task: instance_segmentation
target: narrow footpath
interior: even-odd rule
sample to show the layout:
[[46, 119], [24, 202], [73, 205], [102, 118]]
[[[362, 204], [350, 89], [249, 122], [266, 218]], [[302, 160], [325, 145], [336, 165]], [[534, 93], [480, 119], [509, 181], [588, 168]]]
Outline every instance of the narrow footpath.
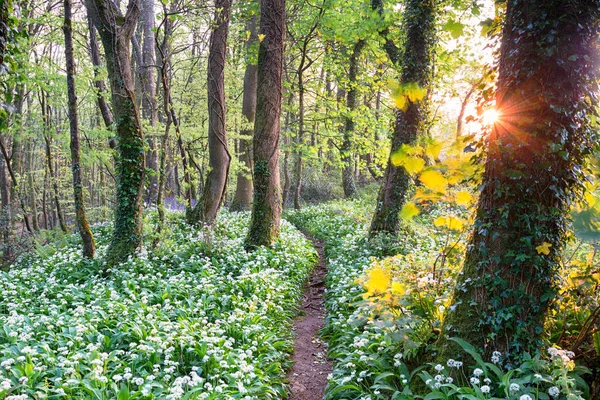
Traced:
[[306, 286], [301, 308], [302, 314], [296, 320], [293, 328], [296, 335], [294, 347], [294, 353], [292, 358], [294, 365], [288, 375], [291, 388], [290, 400], [318, 400], [323, 398], [325, 388], [327, 384], [327, 377], [332, 370], [332, 367], [326, 356], [327, 352], [327, 344], [319, 339], [319, 330], [324, 327], [326, 311], [324, 305], [324, 298], [325, 286], [324, 279], [327, 273], [327, 266], [325, 262], [322, 242], [316, 240], [309, 237], [318, 252], [319, 262]]

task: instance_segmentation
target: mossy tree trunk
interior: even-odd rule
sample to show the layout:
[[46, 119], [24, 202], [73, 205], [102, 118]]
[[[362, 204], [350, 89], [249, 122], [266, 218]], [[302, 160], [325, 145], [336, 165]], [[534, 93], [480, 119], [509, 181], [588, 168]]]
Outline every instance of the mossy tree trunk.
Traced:
[[[247, 24], [246, 28], [250, 35], [246, 43], [246, 50], [248, 59], [244, 77], [244, 89], [242, 105], [242, 114], [245, 119], [244, 124], [253, 125], [256, 111], [257, 69], [255, 58], [255, 54], [250, 54], [258, 38], [258, 15], [254, 14], [250, 19]], [[239, 160], [244, 169], [239, 172], [237, 178], [236, 189], [233, 201], [230, 208], [235, 211], [249, 210], [252, 200], [253, 185], [251, 176], [252, 166], [252, 143], [250, 138], [254, 135], [251, 128], [241, 129], [241, 137], [239, 141]]]
[[254, 186], [253, 207], [250, 227], [246, 241], [246, 247], [250, 249], [262, 245], [269, 246], [278, 238], [279, 234], [282, 208], [281, 199], [279, 163], [279, 154], [280, 120], [282, 97], [282, 88], [285, 30], [285, 0], [261, 0], [260, 32], [265, 36], [259, 46], [258, 67], [257, 106], [254, 130], [253, 156], [254, 160]]
[[[73, 178], [74, 200], [76, 219], [77, 224], [83, 243], [83, 255], [87, 258], [93, 258], [95, 251], [95, 242], [88, 222], [86, 217], [84, 204], [82, 178], [78, 124], [77, 98], [75, 84], [75, 64], [73, 52], [72, 8], [72, 0], [64, 0], [64, 22], [63, 29], [65, 37], [65, 54], [67, 78], [69, 120], [70, 124], [70, 137], [71, 159]], [[37, 221], [37, 215], [33, 216]]]
[[86, 8], [99, 33], [104, 46], [108, 72], [111, 88], [115, 130], [118, 138], [117, 181], [117, 193], [114, 229], [106, 260], [108, 265], [114, 265], [125, 260], [141, 246], [142, 234], [142, 199], [145, 169], [144, 141], [139, 111], [136, 105], [130, 55], [130, 44], [140, 12], [139, 0], [129, 0], [125, 17], [111, 0], [85, 0]]
[[365, 39], [360, 39], [354, 46], [350, 58], [348, 79], [349, 79], [346, 101], [347, 108], [343, 133], [343, 141], [340, 149], [341, 153], [342, 167], [342, 181], [344, 193], [346, 198], [356, 197], [358, 193], [354, 176], [354, 169], [353, 136], [355, 128], [354, 113], [357, 107], [358, 81], [358, 74], [360, 54], [366, 43]]
[[231, 158], [227, 145], [226, 128], [225, 120], [226, 114], [224, 76], [227, 51], [227, 41], [231, 4], [231, 0], [215, 0], [215, 10], [214, 27], [211, 35], [208, 64], [208, 79], [207, 83], [209, 124], [208, 140], [209, 146], [209, 169], [201, 200], [196, 206], [190, 221], [194, 223], [202, 222], [209, 225], [214, 223], [225, 194]]
[[[444, 335], [461, 337], [489, 354], [496, 350], [503, 353], [506, 364], [518, 361], [526, 351], [532, 354], [538, 351], [543, 331], [543, 320], [549, 304], [557, 293], [556, 279], [559, 270], [571, 202], [583, 185], [583, 159], [597, 139], [590, 124], [590, 115], [594, 112], [597, 84], [593, 63], [600, 13], [600, 1], [578, 0], [567, 2], [556, 0], [532, 0], [527, 2], [512, 0], [507, 2], [507, 11], [501, 46], [496, 98], [496, 106], [500, 116], [488, 137], [488, 152], [474, 230], [450, 311], [446, 317]], [[440, 342], [441, 357], [455, 357], [456, 347], [447, 345], [444, 336]]]
[[[403, 54], [399, 59], [401, 63], [401, 85], [417, 84], [420, 88], [427, 88], [430, 83], [433, 64], [433, 55], [436, 38], [435, 31], [435, 21], [439, 0], [409, 0], [406, 4], [404, 19], [404, 24], [407, 34]], [[404, 167], [392, 165], [391, 155], [386, 168], [383, 182], [379, 192], [375, 211], [372, 220], [370, 230], [371, 235], [379, 233], [397, 234], [400, 227], [399, 213], [406, 200], [411, 179]], [[396, 120], [391, 149], [391, 154], [397, 152], [403, 144], [415, 144], [419, 136], [424, 133], [427, 114], [427, 101], [423, 100], [413, 102], [409, 100], [405, 110], [395, 109]], [[396, 53], [388, 51], [390, 58]]]

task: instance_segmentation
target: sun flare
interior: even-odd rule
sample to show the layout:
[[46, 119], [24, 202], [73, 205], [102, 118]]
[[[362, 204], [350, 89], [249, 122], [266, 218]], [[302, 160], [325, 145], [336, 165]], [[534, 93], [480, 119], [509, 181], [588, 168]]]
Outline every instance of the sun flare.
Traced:
[[490, 126], [496, 123], [500, 117], [500, 113], [495, 109], [487, 109], [482, 115], [482, 123], [486, 126]]

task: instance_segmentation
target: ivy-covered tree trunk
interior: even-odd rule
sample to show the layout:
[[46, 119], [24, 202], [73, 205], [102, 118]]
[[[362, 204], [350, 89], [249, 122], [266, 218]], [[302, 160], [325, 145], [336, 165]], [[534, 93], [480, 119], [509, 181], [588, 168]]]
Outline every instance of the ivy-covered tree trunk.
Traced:
[[142, 198], [145, 170], [144, 141], [139, 112], [136, 105], [130, 55], [130, 44], [140, 12], [139, 0], [129, 0], [125, 17], [111, 0], [86, 0], [85, 2], [89, 15], [97, 28], [104, 46], [108, 73], [111, 87], [115, 129], [118, 138], [117, 181], [117, 192], [114, 229], [106, 260], [108, 265], [114, 265], [125, 260], [141, 246], [142, 234]]
[[[87, 258], [93, 258], [95, 251], [95, 242], [85, 213], [80, 156], [79, 133], [78, 128], [79, 126], [77, 104], [77, 98], [75, 84], [75, 65], [73, 51], [72, 8], [72, 0], [64, 0], [64, 22], [63, 29], [65, 37], [65, 54], [67, 78], [68, 105], [70, 128], [70, 137], [71, 159], [73, 177], [74, 201], [76, 220], [79, 231], [83, 244], [83, 256]], [[37, 221], [37, 215], [33, 216]]]
[[365, 39], [361, 39], [355, 44], [350, 58], [349, 69], [349, 79], [346, 102], [347, 112], [346, 110], [345, 123], [343, 133], [343, 141], [340, 149], [341, 153], [342, 167], [342, 181], [345, 198], [357, 197], [358, 193], [354, 176], [354, 158], [352, 140], [355, 128], [354, 115], [357, 104], [357, 94], [358, 90], [357, 85], [359, 62], [360, 55], [366, 43]]
[[[247, 24], [246, 28], [250, 35], [246, 43], [247, 62], [244, 79], [244, 89], [242, 105], [242, 114], [245, 119], [244, 124], [253, 125], [256, 111], [257, 69], [255, 54], [251, 54], [252, 49], [258, 38], [258, 15], [253, 15]], [[239, 141], [239, 160], [244, 169], [239, 172], [237, 177], [236, 190], [233, 201], [230, 208], [235, 211], [249, 210], [252, 200], [253, 187], [251, 174], [252, 168], [252, 142], [248, 137], [253, 137], [253, 130], [250, 128], [240, 130], [242, 136]]]
[[[396, 109], [396, 122], [392, 142], [391, 153], [378, 197], [375, 211], [372, 220], [370, 230], [371, 235], [379, 233], [397, 234], [400, 227], [399, 212], [405, 203], [411, 179], [404, 167], [394, 165], [391, 161], [393, 154], [398, 151], [403, 144], [415, 144], [419, 136], [424, 133], [427, 114], [426, 100], [420, 100], [413, 102], [407, 99], [407, 105], [404, 110]], [[440, 0], [409, 0], [406, 4], [404, 19], [404, 24], [407, 34], [404, 51], [401, 57], [401, 87], [414, 84], [424, 89], [430, 84], [435, 40], [435, 23], [437, 8]], [[389, 50], [388, 55], [393, 56], [394, 52]]]
[[201, 222], [211, 225], [215, 220], [226, 190], [229, 167], [231, 159], [227, 144], [225, 119], [226, 115], [224, 76], [227, 48], [227, 41], [231, 4], [231, 0], [215, 0], [215, 11], [214, 26], [210, 40], [208, 67], [208, 81], [207, 85], [208, 97], [209, 130], [208, 134], [209, 152], [209, 168], [202, 197], [196, 206], [191, 219], [194, 223]]
[[247, 248], [254, 248], [262, 245], [269, 246], [279, 237], [280, 221], [282, 209], [280, 187], [279, 156], [280, 119], [282, 98], [283, 54], [285, 35], [285, 0], [261, 0], [260, 32], [264, 36], [259, 48], [258, 65], [257, 105], [254, 129], [253, 157], [254, 161], [254, 186], [253, 207], [250, 228], [245, 243]]
[[[567, 2], [556, 0], [537, 0], [525, 1], [509, 0], [501, 46], [496, 98], [496, 107], [501, 116], [488, 137], [488, 152], [474, 230], [452, 304], [445, 321], [444, 335], [461, 337], [489, 354], [496, 350], [503, 353], [505, 363], [518, 361], [525, 352], [534, 353], [539, 349], [544, 317], [549, 304], [557, 293], [556, 278], [559, 270], [571, 202], [583, 185], [583, 159], [598, 138], [590, 126], [590, 117], [594, 110], [598, 88], [593, 63], [600, 13], [600, 1], [578, 0]], [[442, 356], [454, 356], [455, 349], [442, 339], [440, 343]]]

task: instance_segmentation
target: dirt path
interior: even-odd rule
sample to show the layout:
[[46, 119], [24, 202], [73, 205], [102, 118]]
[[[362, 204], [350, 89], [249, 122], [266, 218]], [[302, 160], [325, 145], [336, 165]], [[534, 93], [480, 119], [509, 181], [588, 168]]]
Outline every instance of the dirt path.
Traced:
[[326, 357], [327, 349], [327, 344], [319, 339], [319, 331], [325, 324], [324, 320], [325, 312], [323, 295], [325, 290], [324, 278], [327, 272], [327, 267], [325, 262], [322, 243], [316, 240], [311, 239], [319, 254], [319, 263], [313, 272], [306, 286], [302, 306], [303, 315], [297, 318], [294, 324], [294, 330], [296, 334], [295, 345], [295, 350], [292, 358], [294, 365], [288, 376], [291, 386], [290, 400], [318, 400], [323, 398], [325, 388], [327, 384], [327, 376], [333, 369]]

